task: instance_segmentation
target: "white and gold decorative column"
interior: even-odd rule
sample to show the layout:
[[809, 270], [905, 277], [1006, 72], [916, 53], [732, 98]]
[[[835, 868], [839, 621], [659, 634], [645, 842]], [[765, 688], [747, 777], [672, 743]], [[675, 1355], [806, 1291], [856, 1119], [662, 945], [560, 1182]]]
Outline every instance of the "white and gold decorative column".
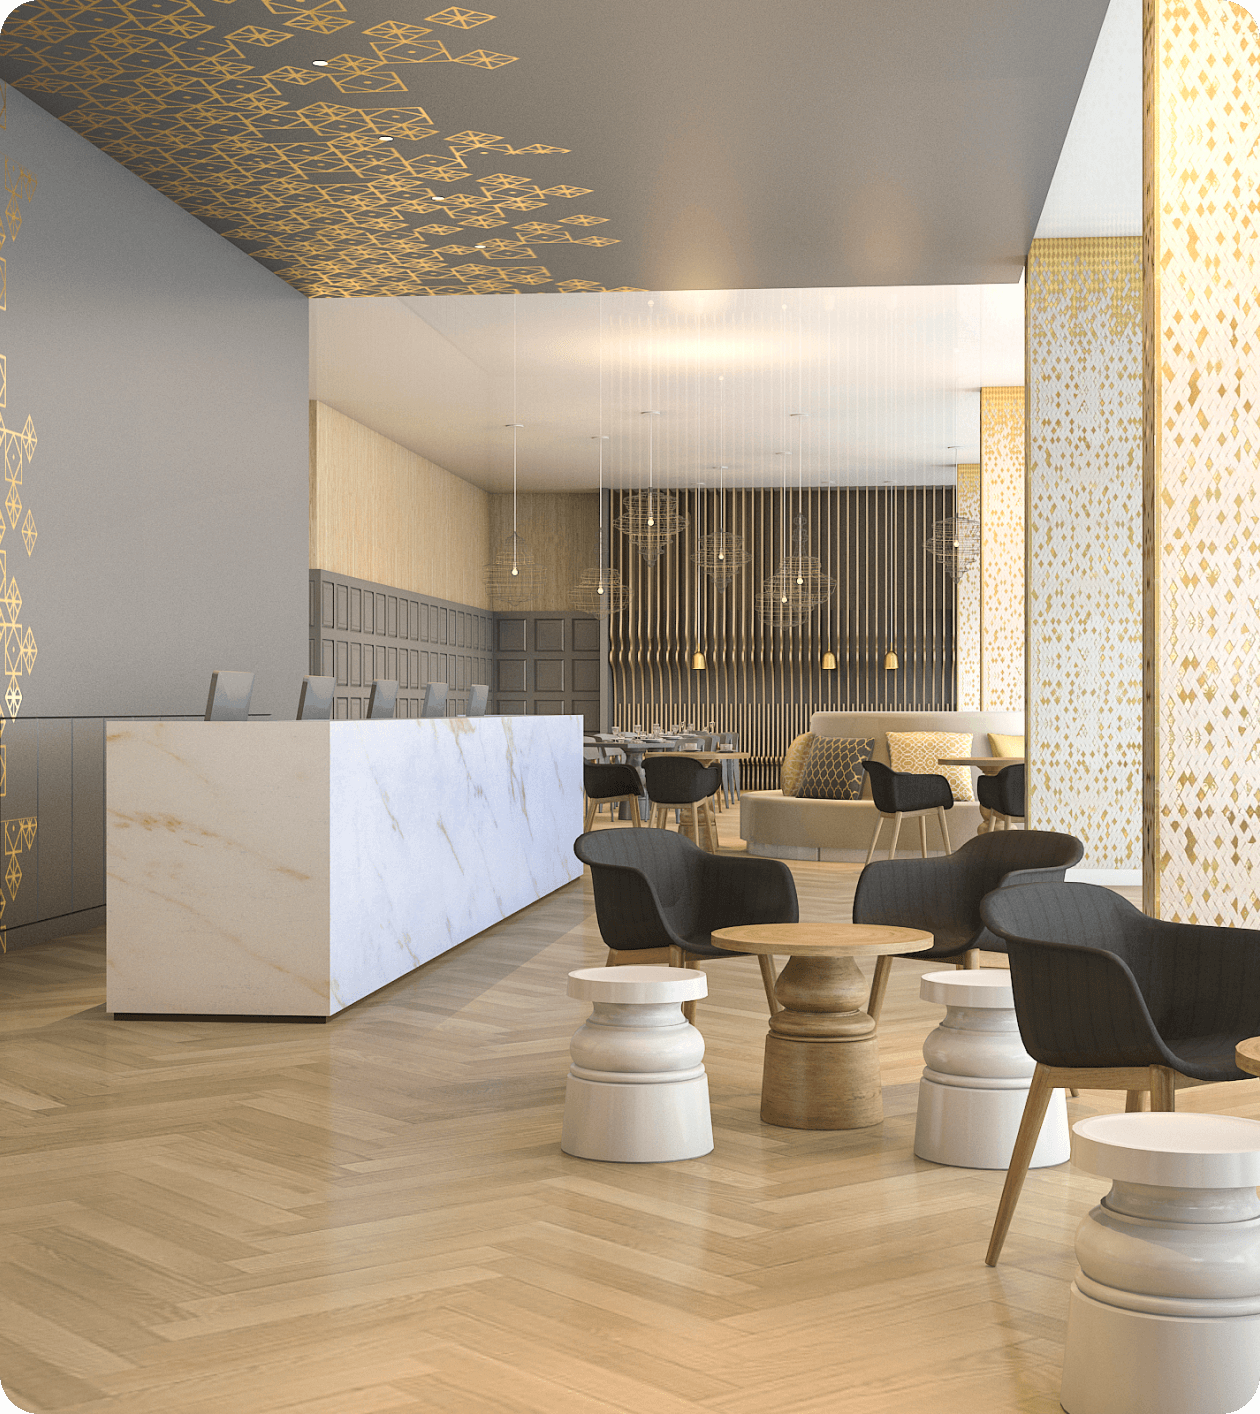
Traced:
[[980, 604], [980, 710], [1023, 710], [1025, 705], [1025, 545], [1025, 391], [1022, 386], [981, 389], [980, 519], [981, 523]]
[[[980, 592], [981, 570], [978, 563], [956, 579], [956, 660], [957, 708], [961, 711], [978, 711], [980, 707]], [[980, 464], [962, 464], [957, 467], [956, 517], [981, 520]]]
[[1034, 240], [1026, 279], [1028, 582], [1027, 818], [1030, 827], [1072, 833], [1086, 845], [1085, 868], [1136, 873], [1141, 864], [1142, 639], [1141, 548], [1142, 272], [1139, 236]]
[[1257, 863], [1260, 859], [1260, 168], [1260, 30], [1242, 7], [1223, 0], [1144, 0], [1143, 69], [1143, 510], [1144, 669], [1143, 862], [1145, 909], [1156, 916], [1192, 922], [1253, 927], [1260, 925]]

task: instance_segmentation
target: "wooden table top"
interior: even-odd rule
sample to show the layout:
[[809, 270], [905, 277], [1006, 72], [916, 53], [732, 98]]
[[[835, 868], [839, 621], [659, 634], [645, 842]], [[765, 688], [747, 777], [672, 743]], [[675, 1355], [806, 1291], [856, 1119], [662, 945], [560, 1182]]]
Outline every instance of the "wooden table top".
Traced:
[[708, 764], [723, 760], [740, 760], [749, 759], [751, 753], [732, 751], [673, 750], [649, 750], [645, 755], [645, 759], [662, 756], [679, 757], [687, 757]]
[[947, 758], [938, 758], [938, 765], [962, 765], [979, 767], [982, 771], [1000, 769], [1013, 765], [1025, 764], [1025, 757], [1020, 757], [959, 756]]
[[853, 953], [895, 954], [925, 951], [933, 946], [933, 935], [912, 928], [834, 923], [791, 923], [747, 925], [719, 930], [711, 934], [714, 945], [732, 951], [755, 954], [802, 956], [846, 956]]
[[1260, 1037], [1253, 1037], [1240, 1042], [1236, 1048], [1236, 1063], [1239, 1068], [1253, 1075], [1260, 1075]]

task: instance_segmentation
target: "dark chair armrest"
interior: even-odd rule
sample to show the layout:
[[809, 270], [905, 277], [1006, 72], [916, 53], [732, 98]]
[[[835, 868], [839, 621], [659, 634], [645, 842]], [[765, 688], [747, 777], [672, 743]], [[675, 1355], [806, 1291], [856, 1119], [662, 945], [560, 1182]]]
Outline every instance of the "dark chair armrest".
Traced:
[[956, 856], [940, 856], [923, 859], [873, 861], [862, 870], [855, 892], [852, 913], [854, 923], [916, 927], [935, 932], [952, 932], [968, 926], [968, 920], [960, 916], [958, 904], [964, 893], [961, 882], [967, 866]]
[[766, 858], [705, 855], [703, 880], [704, 896], [701, 903], [700, 916], [704, 930], [709, 933], [721, 928], [762, 923], [794, 923], [799, 921], [799, 908], [795, 884], [790, 869], [781, 861]]
[[633, 867], [604, 864], [598, 866], [599, 876], [593, 883], [597, 920], [602, 939], [608, 947], [618, 950], [642, 950], [683, 945], [683, 939], [670, 930], [665, 921], [666, 913], [652, 884], [643, 872]]

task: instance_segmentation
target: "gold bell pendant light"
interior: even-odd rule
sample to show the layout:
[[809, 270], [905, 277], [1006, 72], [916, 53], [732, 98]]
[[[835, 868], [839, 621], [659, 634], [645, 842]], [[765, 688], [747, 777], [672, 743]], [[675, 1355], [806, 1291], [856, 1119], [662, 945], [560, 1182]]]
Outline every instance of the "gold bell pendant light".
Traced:
[[[696, 565], [695, 582], [695, 639], [696, 647], [691, 658], [691, 670], [696, 671], [707, 671], [706, 658], [701, 643], [701, 593], [702, 573], [698, 555], [694, 561]], [[696, 494], [696, 515], [697, 547], [699, 547], [702, 509], [701, 504], [702, 486], [698, 486]]]
[[837, 662], [835, 653], [830, 649], [824, 651], [821, 664], [822, 670], [827, 671], [835, 671], [837, 668]]
[[890, 645], [885, 654], [884, 663], [884, 671], [895, 671], [899, 669], [899, 658], [891, 644], [895, 624], [893, 551], [894, 545], [893, 523], [895, 499], [890, 483], [886, 483], [890, 486], [886, 510], [887, 554], [887, 594], [888, 630]]

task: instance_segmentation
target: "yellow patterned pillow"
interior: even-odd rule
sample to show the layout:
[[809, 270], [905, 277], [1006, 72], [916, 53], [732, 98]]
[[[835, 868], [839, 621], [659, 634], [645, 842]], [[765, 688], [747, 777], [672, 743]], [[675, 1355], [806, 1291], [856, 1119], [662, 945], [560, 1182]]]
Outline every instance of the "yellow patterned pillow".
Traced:
[[939, 765], [939, 758], [969, 756], [973, 754], [973, 741], [971, 733], [929, 732], [887, 733], [891, 767], [895, 771], [922, 774], [937, 774], [945, 776], [949, 783], [955, 801], [974, 801], [971, 779], [971, 768], [964, 766], [943, 767]]
[[995, 757], [1006, 758], [1010, 757], [1022, 759], [1025, 755], [1025, 735], [1010, 735], [990, 733], [988, 737], [992, 753]]
[[811, 732], [799, 736], [791, 743], [784, 756], [781, 768], [780, 783], [781, 792], [785, 796], [796, 796], [806, 764], [815, 739]]

